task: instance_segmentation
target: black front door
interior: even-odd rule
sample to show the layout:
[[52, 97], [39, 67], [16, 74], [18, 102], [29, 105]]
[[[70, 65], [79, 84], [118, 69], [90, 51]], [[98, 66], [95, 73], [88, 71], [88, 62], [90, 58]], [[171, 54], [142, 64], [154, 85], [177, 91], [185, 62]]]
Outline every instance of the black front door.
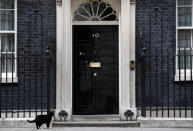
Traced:
[[118, 26], [110, 25], [104, 25], [106, 26], [98, 25], [77, 25], [73, 27], [73, 115], [102, 115], [119, 114], [119, 76], [118, 72], [119, 68], [118, 61]]

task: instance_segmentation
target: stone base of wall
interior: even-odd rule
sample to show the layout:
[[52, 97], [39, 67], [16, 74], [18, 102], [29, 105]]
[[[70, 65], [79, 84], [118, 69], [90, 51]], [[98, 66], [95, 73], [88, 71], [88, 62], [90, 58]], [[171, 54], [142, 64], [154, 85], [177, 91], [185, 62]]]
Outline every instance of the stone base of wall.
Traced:
[[[108, 125], [111, 125], [115, 127], [134, 127], [129, 125], [131, 124], [135, 124], [135, 128], [136, 127], [145, 128], [193, 128], [193, 118], [144, 118], [140, 117], [134, 122], [135, 121], [130, 122], [124, 121], [117, 121], [118, 124], [116, 124], [116, 121], [111, 122], [113, 123], [108, 123], [111, 121], [106, 121], [106, 124], [109, 128], [110, 126]], [[32, 120], [35, 118], [3, 118], [1, 119], [0, 120], [0, 128], [32, 128], [36, 129], [36, 127], [35, 123], [28, 123], [27, 120]], [[72, 122], [70, 123], [74, 125], [77, 127], [83, 127], [81, 126], [85, 123], [79, 122]], [[73, 125], [69, 125], [69, 122], [65, 123], [60, 124], [60, 126], [55, 126], [58, 127], [70, 127]], [[88, 128], [90, 125], [98, 127], [98, 125], [101, 125], [101, 123], [91, 122], [92, 123], [88, 126], [88, 124], [87, 123]], [[40, 128], [46, 128], [46, 125], [44, 125]], [[105, 127], [106, 127], [104, 122], [102, 126]], [[66, 124], [68, 124], [67, 126], [63, 126]], [[51, 125], [50, 125], [52, 128], [52, 122]], [[126, 124], [127, 126], [123, 125]], [[138, 126], [136, 126], [137, 123]], [[53, 122], [55, 121], [51, 121]]]
[[142, 128], [193, 128], [193, 118], [147, 118], [139, 117], [137, 120], [139, 121], [141, 129]]

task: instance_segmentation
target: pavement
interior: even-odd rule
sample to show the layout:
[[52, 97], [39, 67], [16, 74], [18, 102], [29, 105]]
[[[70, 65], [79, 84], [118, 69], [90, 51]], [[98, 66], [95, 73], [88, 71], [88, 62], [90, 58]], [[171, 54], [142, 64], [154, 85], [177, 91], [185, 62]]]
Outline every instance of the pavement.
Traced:
[[[44, 128], [39, 130], [42, 131], [193, 131], [193, 128], [119, 128], [103, 127], [93, 127], [89, 128], [87, 127], [83, 128], [82, 126], [82, 128], [78, 127], [74, 128], [52, 128], [52, 127], [48, 129], [44, 127], [42, 127]], [[37, 129], [33, 128], [0, 128], [0, 131], [37, 131]]]

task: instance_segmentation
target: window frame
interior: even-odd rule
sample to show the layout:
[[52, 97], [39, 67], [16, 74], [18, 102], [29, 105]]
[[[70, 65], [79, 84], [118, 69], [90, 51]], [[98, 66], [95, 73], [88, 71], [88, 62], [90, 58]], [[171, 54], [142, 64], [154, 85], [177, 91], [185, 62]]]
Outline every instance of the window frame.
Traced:
[[[12, 31], [4, 31], [0, 30], [0, 34], [14, 34], [14, 53], [13, 51], [14, 55], [14, 69], [15, 71], [10, 73], [6, 72], [8, 73], [1, 73], [0, 83], [16, 83], [18, 82], [17, 71], [17, 0], [14, 0], [14, 9], [0, 9], [1, 10], [13, 10], [14, 12], [14, 30]], [[1, 36], [0, 38], [0, 50], [1, 48]], [[8, 52], [8, 54], [10, 53], [12, 52]], [[5, 51], [4, 53], [6, 53]]]
[[[105, 0], [101, 1], [104, 2], [107, 4], [109, 4], [109, 8], [110, 6], [114, 12], [115, 10], [116, 20], [110, 21], [103, 20], [99, 21], [91, 21], [90, 19], [85, 21], [83, 21], [75, 20], [75, 14], [76, 14], [75, 12], [81, 7], [80, 5], [85, 3], [88, 1], [82, 1], [78, 2], [77, 6], [72, 8], [72, 13], [71, 11], [72, 19], [71, 17], [72, 23], [72, 25], [119, 25], [120, 21], [119, 22], [120, 16], [120, 12], [119, 8], [115, 7], [117, 8], [114, 7], [109, 3]], [[107, 6], [105, 9], [106, 11]]]

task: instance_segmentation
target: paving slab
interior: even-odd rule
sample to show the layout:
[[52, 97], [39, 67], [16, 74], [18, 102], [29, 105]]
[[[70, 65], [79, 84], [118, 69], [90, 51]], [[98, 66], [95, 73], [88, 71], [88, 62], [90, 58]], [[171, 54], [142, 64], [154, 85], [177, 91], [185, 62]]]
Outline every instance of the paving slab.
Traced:
[[[40, 129], [40, 131], [193, 131], [193, 128], [115, 128], [107, 127], [109, 128], [101, 127], [97, 128], [95, 127], [91, 127], [75, 128], [54, 128], [46, 129], [44, 126], [44, 129]], [[0, 131], [37, 131], [37, 129], [33, 128], [0, 128]]]

